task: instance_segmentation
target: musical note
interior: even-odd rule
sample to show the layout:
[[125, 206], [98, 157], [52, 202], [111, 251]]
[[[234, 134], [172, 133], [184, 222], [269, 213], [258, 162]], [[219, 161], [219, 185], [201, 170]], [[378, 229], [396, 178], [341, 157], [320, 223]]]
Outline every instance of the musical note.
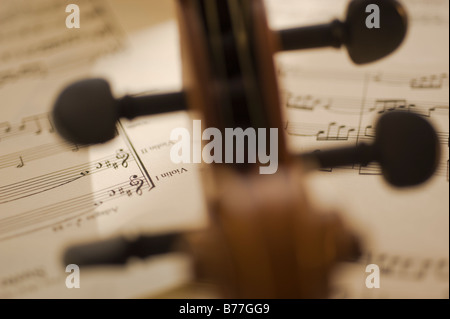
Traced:
[[21, 168], [24, 167], [24, 164], [22, 156], [19, 157], [20, 161], [20, 162], [17, 166], [17, 168]]
[[437, 75], [436, 74], [428, 76], [423, 76], [419, 78], [416, 78], [412, 79], [410, 85], [412, 89], [441, 89], [445, 80], [448, 79], [448, 75], [444, 73], [443, 74]]
[[384, 78], [383, 75], [383, 73], [382, 72], [378, 72], [378, 73], [372, 75], [371, 73], [371, 76], [374, 82], [382, 82]]
[[354, 167], [358, 169], [358, 174], [362, 176], [366, 175], [369, 176], [378, 175], [382, 175], [382, 170], [379, 164], [377, 163], [371, 163], [365, 166], [362, 166]]
[[[18, 182], [1, 186], [0, 187], [0, 204], [6, 203], [44, 193], [61, 187], [66, 186], [79, 180], [108, 170], [112, 168], [119, 169], [119, 166], [115, 163], [117, 168], [116, 168], [111, 165], [97, 165], [99, 164], [109, 162], [115, 157], [115, 155], [111, 155], [100, 160], [91, 162], [89, 163], [75, 166], [62, 170], [28, 179]], [[17, 168], [22, 168], [24, 165], [23, 156], [19, 156], [20, 162]], [[133, 183], [137, 183], [135, 180]]]
[[289, 108], [296, 108], [296, 109], [312, 111], [317, 108], [320, 107], [327, 109], [330, 108], [331, 102], [330, 100], [326, 101], [326, 102], [319, 98], [314, 98], [310, 95], [303, 96], [299, 95], [296, 96], [288, 92], [288, 96], [286, 106]]
[[[4, 169], [9, 167], [13, 167], [17, 165], [17, 159], [21, 157], [24, 162], [30, 162], [42, 159], [67, 152], [72, 151], [73, 145], [63, 142], [58, 143], [50, 143], [44, 144], [26, 149], [1, 156], [0, 157], [0, 169]], [[81, 147], [84, 149], [86, 146]]]
[[321, 110], [338, 115], [355, 115], [371, 113], [376, 112], [380, 114], [391, 111], [400, 110], [419, 113], [428, 116], [435, 110], [439, 111], [437, 115], [445, 115], [449, 107], [448, 103], [418, 100], [394, 99], [366, 98], [365, 104], [368, 106], [361, 111], [361, 100], [353, 97], [339, 96], [303, 95], [296, 95], [293, 93], [286, 93], [286, 104], [287, 109], [302, 112], [312, 112]]
[[[14, 216], [0, 218], [0, 242], [24, 235], [28, 233], [37, 231], [43, 228], [51, 228], [60, 224], [64, 221], [75, 220], [90, 213], [94, 212], [95, 208], [103, 205], [111, 200], [115, 200], [123, 196], [129, 196], [135, 186], [131, 186], [129, 181], [116, 185], [117, 188], [105, 188], [92, 193], [76, 196], [70, 199], [23, 212]], [[150, 186], [142, 185], [142, 190]], [[29, 223], [30, 220], [34, 220], [32, 224]], [[115, 190], [121, 190], [116, 192]]]
[[47, 119], [49, 126], [49, 133], [54, 133], [55, 131], [55, 130], [52, 119], [51, 120], [50, 114], [47, 114]]
[[34, 117], [34, 122], [36, 126], [36, 129], [35, 134], [38, 135], [42, 133], [42, 128], [38, 117]]
[[80, 148], [78, 144], [73, 144], [72, 151], [73, 152], [77, 152], [81, 149]]
[[404, 110], [410, 110], [416, 106], [412, 104], [408, 104], [406, 100], [404, 99], [376, 99], [374, 105], [371, 109], [370, 107], [370, 112], [375, 111], [376, 111], [380, 114], [390, 111], [399, 110], [397, 109]]
[[366, 137], [375, 138], [376, 135], [375, 130], [373, 127], [373, 125], [367, 125], [364, 131], [364, 136]]
[[440, 115], [447, 115], [448, 117], [449, 112], [449, 108], [445, 106], [436, 106], [428, 109], [428, 113], [423, 114], [424, 116], [429, 117], [431, 117], [433, 113], [434, 114], [440, 113]]
[[[84, 27], [78, 32], [71, 32], [66, 28], [61, 28], [61, 24], [48, 16], [60, 16], [65, 7], [56, 1], [49, 1], [33, 4], [33, 10], [19, 13], [5, 5], [2, 9], [2, 17], [10, 17], [10, 19], [1, 18], [0, 23], [0, 80], [0, 88], [25, 79], [43, 77], [59, 69], [85, 61], [91, 61], [106, 54], [114, 52], [123, 47], [123, 36], [115, 22], [111, 20], [110, 12], [103, 2], [96, 1], [82, 0]], [[77, 47], [77, 55], [66, 54]], [[12, 42], [16, 45], [7, 45]], [[29, 19], [30, 15], [34, 19]]]
[[36, 135], [40, 135], [45, 132], [52, 134], [54, 133], [54, 127], [52, 122], [48, 113], [32, 116], [23, 118], [19, 124], [12, 125], [8, 122], [0, 123], [0, 127], [6, 127], [2, 132], [0, 129], [0, 141], [5, 139], [14, 138], [29, 134]]
[[[342, 125], [338, 126], [336, 122], [333, 122], [328, 125], [328, 128], [326, 132], [326, 136], [322, 136], [325, 134], [325, 131], [320, 131], [318, 132], [316, 140], [319, 141], [345, 141], [349, 140], [350, 136], [350, 134], [356, 131], [355, 128], [347, 128], [348, 127], [346, 125]], [[337, 127], [336, 133], [332, 135], [332, 130]], [[341, 135], [343, 131], [344, 132], [347, 127], [346, 133], [345, 135]]]
[[4, 127], [2, 128], [4, 128], [3, 132], [5, 133], [9, 133], [11, 130], [11, 126], [9, 122], [2, 122], [4, 123], [0, 123], [0, 128]]
[[281, 76], [289, 78], [306, 78], [319, 81], [329, 79], [340, 82], [344, 81], [357, 83], [363, 81], [365, 76], [375, 83], [381, 85], [385, 85], [393, 87], [407, 87], [411, 89], [441, 89], [445, 86], [448, 86], [448, 73], [443, 73], [426, 76], [412, 77], [407, 73], [399, 73], [375, 71], [376, 72], [368, 72], [364, 75], [357, 71], [353, 70], [349, 70], [332, 73], [327, 69], [316, 68], [312, 69], [304, 67], [302, 68], [298, 68], [286, 65], [281, 63], [278, 68], [278, 72]]

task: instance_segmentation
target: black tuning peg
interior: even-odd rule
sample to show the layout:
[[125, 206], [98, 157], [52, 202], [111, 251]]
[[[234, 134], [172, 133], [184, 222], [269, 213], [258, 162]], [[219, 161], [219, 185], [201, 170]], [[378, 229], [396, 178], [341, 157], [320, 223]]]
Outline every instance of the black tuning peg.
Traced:
[[[388, 55], [397, 49], [403, 41], [406, 35], [408, 22], [406, 13], [400, 3], [394, 0], [353, 0], [348, 6], [346, 18], [344, 22], [335, 20], [328, 24], [296, 28], [279, 31], [281, 46], [283, 51], [327, 47], [331, 47], [340, 48], [343, 44], [347, 49], [350, 57], [354, 63], [359, 64], [369, 63], [380, 59]], [[379, 28], [369, 28], [365, 22], [369, 15], [365, 9], [370, 5], [377, 5], [379, 9], [379, 15], [380, 23]]]
[[88, 144], [103, 143], [115, 137], [116, 129], [117, 120], [122, 117], [132, 119], [138, 116], [158, 114], [186, 110], [187, 108], [183, 91], [179, 92], [163, 94], [136, 97], [126, 96], [120, 99], [115, 99], [112, 94], [109, 84], [103, 79], [90, 79], [74, 83], [67, 87], [59, 96], [54, 106], [52, 115], [55, 126], [58, 131], [63, 137], [72, 142], [78, 144]]
[[358, 164], [365, 166], [372, 162], [378, 162], [381, 166], [384, 177], [392, 186], [402, 187], [416, 186], [428, 180], [435, 173], [440, 157], [440, 149], [438, 137], [432, 125], [420, 115], [403, 111], [393, 111], [382, 115], [377, 124], [375, 141], [371, 146], [363, 143], [355, 147], [331, 150], [301, 155], [301, 159], [306, 163], [318, 164], [321, 168], [327, 168]]
[[126, 264], [130, 257], [145, 258], [152, 256], [163, 255], [175, 251], [179, 248], [183, 247], [183, 243], [182, 234], [173, 233], [155, 236], [142, 236], [132, 239], [121, 237], [70, 247], [64, 254], [63, 265], [75, 264], [79, 266], [116, 265], [120, 266]]

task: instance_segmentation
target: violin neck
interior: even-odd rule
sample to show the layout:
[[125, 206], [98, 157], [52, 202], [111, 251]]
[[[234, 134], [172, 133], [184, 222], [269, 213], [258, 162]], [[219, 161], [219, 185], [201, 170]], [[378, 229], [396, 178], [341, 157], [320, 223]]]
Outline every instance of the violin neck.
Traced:
[[[227, 130], [239, 128], [251, 134], [256, 133], [256, 145], [251, 145], [252, 139], [246, 138], [245, 149], [259, 148], [258, 144], [265, 144], [266, 150], [277, 148], [278, 162], [282, 164], [288, 160], [280, 107], [281, 104], [273, 57], [277, 50], [275, 34], [268, 29], [263, 0], [220, 0], [216, 1], [200, 0], [177, 0], [177, 6], [183, 64], [183, 79], [187, 94], [189, 109], [196, 111], [194, 118], [202, 119], [204, 128], [217, 128], [225, 138]], [[233, 166], [240, 170], [262, 164], [259, 158], [255, 163], [247, 156], [242, 164], [234, 154]], [[270, 129], [277, 129], [276, 140], [271, 140]], [[224, 155], [227, 150], [225, 145], [222, 150]], [[206, 85], [211, 89], [205, 90]]]

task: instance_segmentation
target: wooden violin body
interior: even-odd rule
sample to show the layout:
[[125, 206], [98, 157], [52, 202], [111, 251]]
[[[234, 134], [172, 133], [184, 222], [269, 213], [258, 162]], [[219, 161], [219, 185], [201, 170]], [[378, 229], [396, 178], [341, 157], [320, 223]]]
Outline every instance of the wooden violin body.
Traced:
[[356, 260], [360, 253], [359, 243], [355, 236], [346, 228], [337, 214], [315, 211], [308, 201], [306, 191], [302, 181], [302, 169], [293, 165], [282, 167], [277, 174], [268, 176], [236, 174], [225, 169], [217, 172], [216, 177], [221, 180], [215, 198], [210, 198], [210, 216], [211, 226], [207, 231], [187, 237], [194, 257], [197, 277], [200, 281], [216, 284], [223, 297], [248, 299], [253, 298], [327, 298], [329, 291], [329, 280], [330, 272], [338, 262]]
[[[268, 29], [263, 0], [225, 1], [178, 0], [177, 4], [182, 53], [184, 86], [192, 116], [204, 121], [206, 127], [214, 127], [220, 129], [242, 127], [275, 128], [279, 130], [278, 140], [279, 168], [275, 175], [259, 175], [254, 163], [243, 168], [238, 165], [215, 165], [211, 168], [216, 191], [207, 197], [210, 210], [211, 228], [202, 235], [196, 235], [191, 241], [199, 278], [218, 284], [224, 297], [237, 298], [324, 298], [328, 295], [329, 272], [338, 261], [357, 257], [359, 252], [356, 238], [345, 229], [337, 215], [318, 214], [309, 203], [302, 179], [302, 167], [287, 150], [282, 124], [281, 103], [273, 56], [278, 51], [280, 44], [275, 34]], [[235, 64], [222, 71], [220, 65]]]

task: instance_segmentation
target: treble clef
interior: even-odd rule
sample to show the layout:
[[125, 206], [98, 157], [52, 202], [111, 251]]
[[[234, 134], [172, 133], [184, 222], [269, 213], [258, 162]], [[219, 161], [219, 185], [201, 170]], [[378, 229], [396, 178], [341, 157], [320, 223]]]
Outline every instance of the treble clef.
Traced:
[[128, 160], [130, 155], [127, 153], [122, 149], [121, 149], [116, 152], [116, 157], [118, 160], [122, 160], [122, 164], [121, 164], [124, 168], [128, 168]]
[[136, 186], [136, 194], [140, 196], [142, 195], [142, 188], [144, 184], [144, 181], [136, 176], [138, 175], [134, 175], [130, 177], [130, 185], [132, 186]]

